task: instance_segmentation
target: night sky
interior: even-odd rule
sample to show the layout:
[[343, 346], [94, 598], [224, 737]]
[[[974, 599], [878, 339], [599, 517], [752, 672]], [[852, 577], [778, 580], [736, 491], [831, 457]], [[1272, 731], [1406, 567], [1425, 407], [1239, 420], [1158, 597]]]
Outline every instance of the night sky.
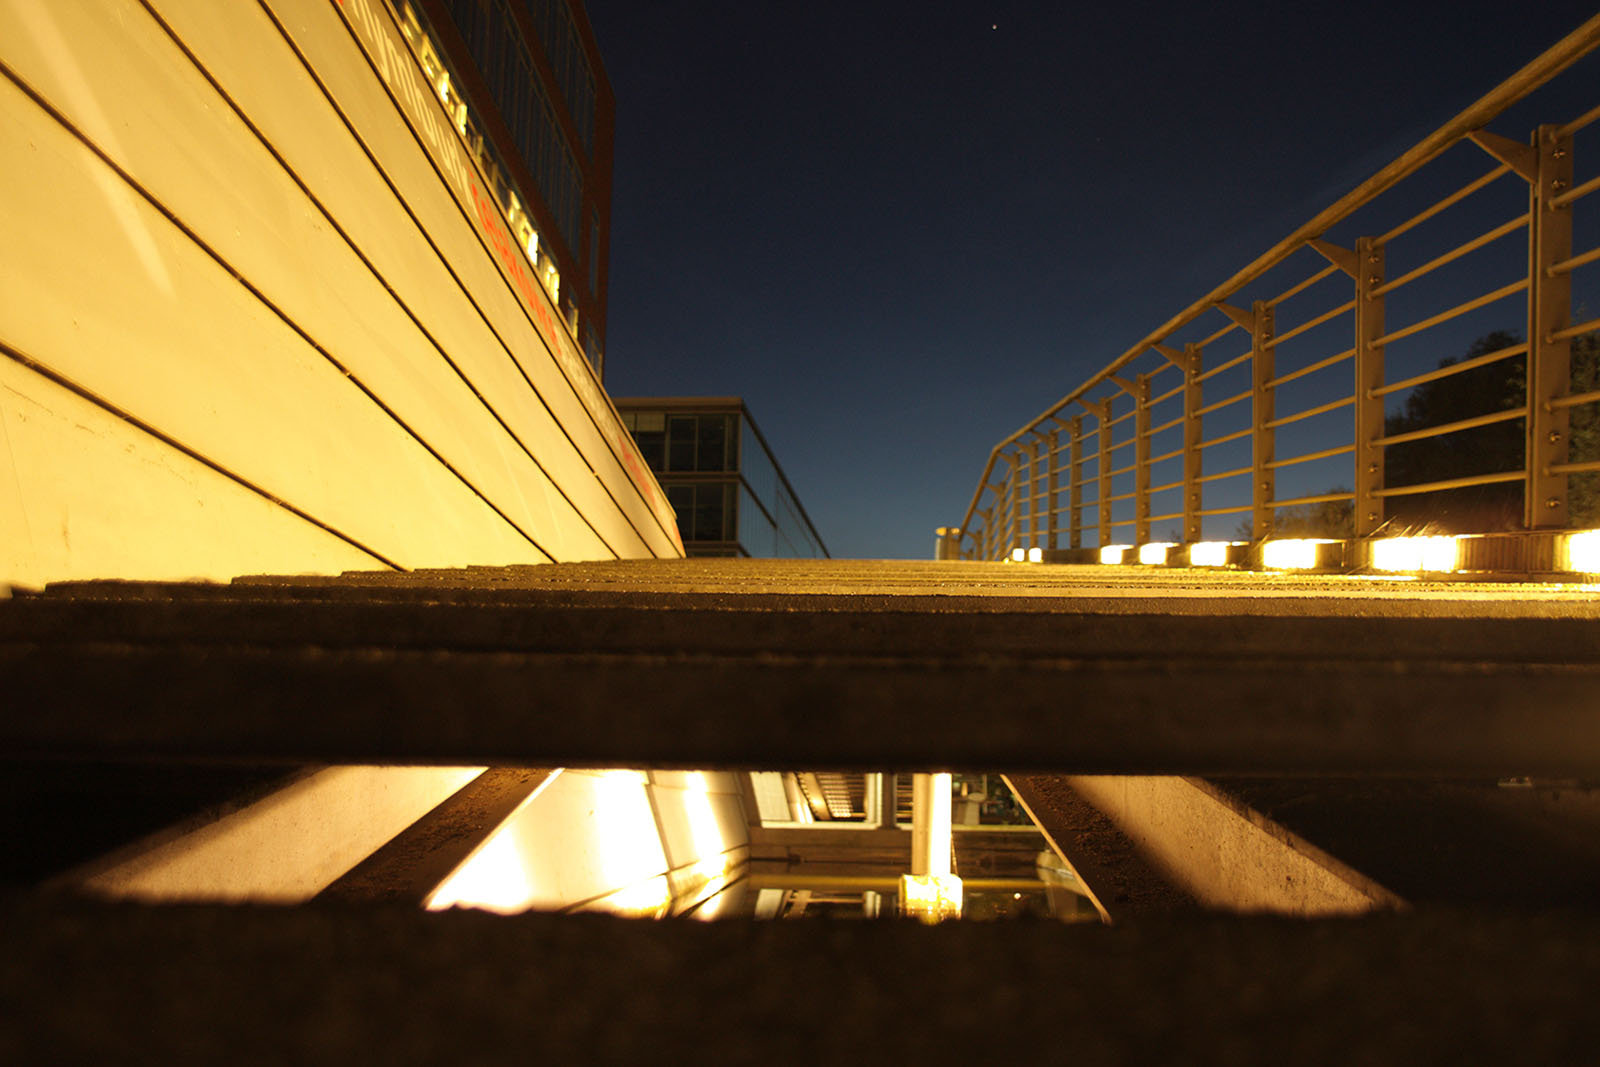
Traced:
[[[1374, 2], [1251, 4], [885, 2], [773, 4], [735, 0], [588, 0], [587, 6], [618, 102], [606, 386], [613, 395], [743, 395], [833, 555], [844, 558], [930, 558], [936, 526], [960, 522], [992, 445], [1592, 15], [1593, 3], [1497, 4]], [[1528, 130], [1514, 124], [1497, 130], [1524, 141]]]

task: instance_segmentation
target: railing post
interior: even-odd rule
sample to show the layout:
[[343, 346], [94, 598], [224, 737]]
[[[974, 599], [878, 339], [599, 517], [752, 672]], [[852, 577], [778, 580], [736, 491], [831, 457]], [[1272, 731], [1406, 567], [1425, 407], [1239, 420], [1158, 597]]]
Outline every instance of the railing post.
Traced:
[[1045, 500], [1046, 538], [1046, 548], [1053, 550], [1058, 548], [1058, 532], [1059, 528], [1058, 503], [1060, 460], [1059, 454], [1060, 448], [1061, 423], [1056, 419], [1056, 424], [1046, 439], [1046, 496]]
[[1069, 484], [1069, 548], [1076, 549], [1082, 548], [1082, 487], [1084, 470], [1082, 416], [1073, 416], [1069, 423], [1070, 445]]
[[1019, 484], [1021, 495], [1018, 508], [1019, 520], [1019, 547], [1030, 548], [1036, 546], [1039, 533], [1038, 508], [1038, 441], [1036, 437], [1019, 446], [1019, 468], [1022, 472]]
[[1196, 542], [1202, 539], [1202, 525], [1200, 513], [1202, 506], [1202, 417], [1197, 414], [1203, 406], [1203, 383], [1200, 379], [1202, 368], [1202, 346], [1192, 343], [1185, 346], [1181, 368], [1185, 376], [1183, 433], [1184, 441], [1183, 529], [1186, 542]]
[[1385, 249], [1368, 236], [1357, 239], [1354, 257], [1355, 310], [1354, 395], [1354, 532], [1357, 537], [1370, 537], [1384, 524], [1384, 498], [1379, 494], [1385, 484], [1384, 448], [1373, 443], [1384, 435], [1384, 400], [1375, 393], [1383, 385], [1386, 372], [1383, 346], [1374, 344], [1385, 332], [1385, 298], [1372, 292], [1383, 283], [1385, 271]]
[[1272, 503], [1275, 497], [1275, 433], [1270, 424], [1275, 418], [1274, 392], [1269, 384], [1274, 376], [1274, 308], [1258, 300], [1252, 307], [1252, 385], [1253, 433], [1252, 534], [1255, 541], [1263, 541], [1272, 535], [1275, 513]]
[[1150, 376], [1145, 374], [1136, 378], [1135, 395], [1135, 542], [1140, 545], [1150, 542], [1150, 406], [1149, 402], [1151, 393]]
[[1569, 408], [1551, 408], [1551, 401], [1570, 391], [1570, 339], [1552, 340], [1552, 335], [1571, 324], [1571, 273], [1551, 274], [1550, 267], [1572, 256], [1572, 213], [1569, 207], [1550, 202], [1571, 187], [1573, 176], [1573, 137], [1560, 135], [1559, 126], [1543, 125], [1535, 131], [1533, 139], [1537, 154], [1536, 175], [1530, 193], [1530, 261], [1528, 302], [1527, 431], [1526, 456], [1525, 525], [1530, 529], [1564, 528], [1568, 523], [1568, 477], [1551, 467], [1569, 462]]
[[1004, 539], [1001, 548], [1002, 558], [1007, 558], [1017, 545], [1018, 521], [1018, 489], [1019, 459], [1015, 453], [1008, 453], [1006, 457], [1008, 465], [1006, 480]]

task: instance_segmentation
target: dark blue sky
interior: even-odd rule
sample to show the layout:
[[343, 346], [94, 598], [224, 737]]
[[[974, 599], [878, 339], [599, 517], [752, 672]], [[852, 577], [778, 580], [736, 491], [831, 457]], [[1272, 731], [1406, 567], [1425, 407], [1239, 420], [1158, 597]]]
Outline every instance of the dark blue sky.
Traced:
[[1594, 13], [1588, 3], [1495, 4], [1378, 2], [1243, 4], [885, 2], [772, 4], [735, 0], [587, 0], [618, 105], [606, 385], [613, 395], [743, 395], [834, 556], [928, 558], [936, 526], [960, 521], [992, 445]]

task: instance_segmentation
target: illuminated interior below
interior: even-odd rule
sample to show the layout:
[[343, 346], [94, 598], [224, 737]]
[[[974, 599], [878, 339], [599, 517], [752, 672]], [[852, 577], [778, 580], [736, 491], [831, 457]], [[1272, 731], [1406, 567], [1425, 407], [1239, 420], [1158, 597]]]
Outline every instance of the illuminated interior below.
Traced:
[[514, 814], [435, 890], [426, 903], [432, 911], [460, 906], [510, 913], [531, 909], [606, 912], [647, 918], [678, 914], [719, 891], [742, 862], [748, 841], [738, 786], [733, 776], [725, 773], [566, 770]]
[[1122, 564], [1125, 554], [1131, 546], [1114, 544], [1105, 546], [1099, 549], [1099, 562], [1103, 564]]

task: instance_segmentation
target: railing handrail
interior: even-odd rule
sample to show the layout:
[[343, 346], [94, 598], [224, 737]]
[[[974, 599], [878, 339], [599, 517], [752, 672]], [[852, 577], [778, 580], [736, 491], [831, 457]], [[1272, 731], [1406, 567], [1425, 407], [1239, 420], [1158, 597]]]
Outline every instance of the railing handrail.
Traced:
[[960, 540], [970, 535], [970, 524], [1002, 451], [1047, 421], [1056, 421], [1062, 411], [1135, 359], [1257, 279], [1373, 199], [1423, 167], [1472, 132], [1478, 130], [1515, 103], [1600, 46], [1600, 15], [1598, 13], [1472, 104], [1305, 223], [1224, 282], [1155, 329], [1111, 363], [999, 443], [991, 451], [960, 528]]

